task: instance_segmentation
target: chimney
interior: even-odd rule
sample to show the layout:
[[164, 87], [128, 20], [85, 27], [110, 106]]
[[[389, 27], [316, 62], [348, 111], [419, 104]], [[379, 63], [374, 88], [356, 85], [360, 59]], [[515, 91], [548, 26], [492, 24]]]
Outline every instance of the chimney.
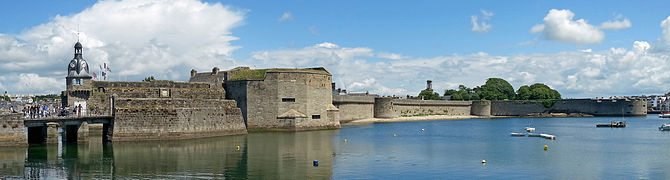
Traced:
[[333, 81], [331, 84], [331, 87], [333, 91], [337, 89], [336, 88], [335, 89], [336, 85]]
[[192, 69], [191, 72], [191, 77], [194, 77], [197, 73], [198, 72], [194, 69]]

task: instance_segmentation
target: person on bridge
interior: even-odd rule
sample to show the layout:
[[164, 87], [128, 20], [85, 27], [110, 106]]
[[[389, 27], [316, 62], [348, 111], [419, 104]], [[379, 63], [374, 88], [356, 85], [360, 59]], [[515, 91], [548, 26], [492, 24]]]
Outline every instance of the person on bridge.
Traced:
[[80, 103], [77, 108], [78, 108], [77, 112], [79, 117], [80, 116], [82, 115], [82, 107]]

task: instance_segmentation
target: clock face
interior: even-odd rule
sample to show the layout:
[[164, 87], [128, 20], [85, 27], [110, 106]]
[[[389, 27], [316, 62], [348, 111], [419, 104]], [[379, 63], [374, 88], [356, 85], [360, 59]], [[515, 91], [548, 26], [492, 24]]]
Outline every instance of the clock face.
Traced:
[[75, 62], [72, 62], [68, 65], [72, 68], [74, 68], [76, 66]]
[[82, 69], [85, 69], [87, 65], [87, 63], [86, 62], [82, 62], [81, 65]]

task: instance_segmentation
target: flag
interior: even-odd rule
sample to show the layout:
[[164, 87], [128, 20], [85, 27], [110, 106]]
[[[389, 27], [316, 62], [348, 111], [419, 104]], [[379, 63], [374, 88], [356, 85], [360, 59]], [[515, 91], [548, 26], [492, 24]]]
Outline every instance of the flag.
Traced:
[[103, 69], [102, 65], [99, 65], [100, 70], [102, 71]]
[[93, 79], [97, 79], [96, 73], [93, 73]]
[[106, 74], [103, 70], [103, 72], [101, 72], [102, 77], [103, 75], [103, 80], [106, 80]]
[[109, 66], [107, 65], [105, 66], [107, 71], [112, 72]]

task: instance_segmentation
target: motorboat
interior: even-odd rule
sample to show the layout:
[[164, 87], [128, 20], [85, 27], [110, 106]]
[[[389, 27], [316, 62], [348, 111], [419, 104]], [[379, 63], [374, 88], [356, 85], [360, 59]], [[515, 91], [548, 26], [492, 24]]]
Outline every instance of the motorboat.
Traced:
[[524, 130], [528, 132], [534, 132], [536, 129], [532, 127], [525, 127]]
[[660, 131], [670, 131], [670, 124], [662, 124], [659, 128]]
[[525, 136], [528, 134], [524, 133], [510, 133], [511, 136]]
[[596, 127], [603, 127], [620, 128], [625, 128], [626, 126], [626, 121], [621, 121], [617, 122], [613, 121], [610, 123], [596, 124]]

